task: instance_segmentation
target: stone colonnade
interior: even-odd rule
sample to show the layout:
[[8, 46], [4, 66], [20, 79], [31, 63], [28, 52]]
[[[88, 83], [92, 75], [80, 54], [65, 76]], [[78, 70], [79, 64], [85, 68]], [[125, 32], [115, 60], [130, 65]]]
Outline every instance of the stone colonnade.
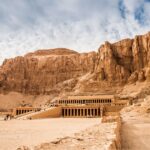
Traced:
[[28, 110], [24, 109], [17, 109], [16, 111], [16, 115], [18, 115], [32, 111], [32, 109], [26, 109]]
[[13, 109], [13, 113], [14, 117], [15, 115], [19, 115], [32, 111], [38, 111], [38, 108], [28, 107], [20, 107]]
[[112, 99], [91, 99], [89, 100], [59, 100], [59, 104], [98, 104], [101, 103], [99, 104], [104, 103], [112, 103]]
[[62, 108], [62, 117], [102, 117], [103, 115], [103, 108]]

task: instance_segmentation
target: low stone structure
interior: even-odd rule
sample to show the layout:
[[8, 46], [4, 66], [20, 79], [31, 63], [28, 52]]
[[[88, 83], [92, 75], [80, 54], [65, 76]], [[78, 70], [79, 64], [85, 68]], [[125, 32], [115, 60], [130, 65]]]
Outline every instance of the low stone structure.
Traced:
[[14, 108], [12, 114], [14, 116], [20, 115], [26, 113], [33, 111], [35, 112], [40, 110], [40, 108], [28, 107], [16, 107], [18, 108]]

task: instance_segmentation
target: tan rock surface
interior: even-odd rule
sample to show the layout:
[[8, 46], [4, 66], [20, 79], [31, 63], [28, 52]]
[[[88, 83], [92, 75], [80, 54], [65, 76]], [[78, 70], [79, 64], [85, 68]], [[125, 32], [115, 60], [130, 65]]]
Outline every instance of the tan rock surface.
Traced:
[[79, 77], [87, 73], [88, 72], [93, 71], [94, 67], [94, 62], [96, 58], [96, 53], [94, 52], [82, 54], [79, 54], [70, 50], [59, 49], [55, 49], [55, 50], [38, 51], [34, 53], [30, 54], [28, 54], [24, 57], [17, 57], [13, 59], [11, 59], [5, 60], [1, 68], [0, 77], [0, 83], [1, 83], [0, 87], [1, 91], [7, 92], [8, 91], [14, 91], [28, 94], [50, 94], [59, 92], [59, 89], [55, 88], [56, 85], [61, 82]]
[[134, 149], [143, 150], [149, 150], [150, 148], [150, 144], [149, 146], [150, 140], [150, 119], [150, 96], [145, 97], [147, 98], [140, 99], [137, 101], [139, 102], [129, 107], [123, 109], [121, 113], [122, 119], [122, 128], [121, 132], [122, 140], [122, 149], [125, 150], [130, 150]]

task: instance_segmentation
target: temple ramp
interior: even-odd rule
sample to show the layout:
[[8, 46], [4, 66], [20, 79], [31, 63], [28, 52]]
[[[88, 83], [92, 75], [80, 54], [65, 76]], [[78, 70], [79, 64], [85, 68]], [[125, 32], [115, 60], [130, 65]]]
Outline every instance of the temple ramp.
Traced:
[[50, 108], [49, 108], [45, 110], [39, 111], [41, 112], [36, 112], [36, 113], [29, 116], [27, 117], [30, 119], [37, 119], [50, 118], [54, 118], [61, 117], [62, 112], [62, 108], [60, 107], [52, 107]]

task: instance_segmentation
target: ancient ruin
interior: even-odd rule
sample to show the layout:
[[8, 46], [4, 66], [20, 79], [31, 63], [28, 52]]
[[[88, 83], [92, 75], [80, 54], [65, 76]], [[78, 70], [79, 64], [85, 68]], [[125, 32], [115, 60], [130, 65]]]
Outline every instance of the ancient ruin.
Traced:
[[14, 108], [12, 114], [12, 116], [16, 116], [24, 114], [32, 111], [35, 112], [40, 110], [40, 108], [26, 107], [16, 107], [18, 108]]
[[[109, 115], [117, 115], [122, 108], [126, 106], [128, 106], [132, 103], [131, 100], [118, 100], [112, 95], [98, 95], [96, 96], [68, 96], [68, 98], [66, 99], [60, 99], [55, 101], [55, 103], [52, 102], [52, 104], [47, 111], [47, 109], [45, 109], [41, 110], [41, 108], [27, 107], [28, 106], [21, 107], [17, 107], [12, 110], [14, 111], [7, 113], [6, 111], [5, 113], [10, 115], [14, 117], [19, 117], [23, 115], [26, 115], [31, 114], [30, 117], [30, 119], [37, 119], [44, 118], [63, 117], [73, 117], [71, 118], [78, 117], [101, 117]], [[34, 113], [34, 112], [39, 112], [35, 114]], [[42, 116], [40, 115], [43, 114]], [[32, 114], [33, 112], [33, 116]]]
[[58, 100], [58, 103], [61, 107], [62, 105], [62, 116], [65, 117], [101, 117], [107, 114], [108, 112], [113, 114], [113, 113], [117, 112], [116, 113], [120, 111], [123, 107], [128, 105], [129, 104], [129, 100], [125, 100], [123, 101], [119, 100], [115, 100], [114, 96], [112, 95], [101, 95], [97, 96], [69, 96], [68, 99], [64, 99]]

